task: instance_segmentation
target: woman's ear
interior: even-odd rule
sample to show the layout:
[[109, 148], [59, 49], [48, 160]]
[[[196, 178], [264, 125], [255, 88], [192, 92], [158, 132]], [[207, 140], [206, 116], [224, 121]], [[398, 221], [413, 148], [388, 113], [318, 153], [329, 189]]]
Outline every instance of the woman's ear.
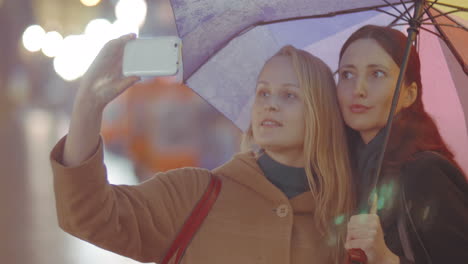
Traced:
[[414, 82], [407, 86], [406, 86], [404, 98], [402, 98], [403, 100], [403, 107], [406, 108], [412, 105], [415, 101], [418, 95], [418, 88], [416, 83]]

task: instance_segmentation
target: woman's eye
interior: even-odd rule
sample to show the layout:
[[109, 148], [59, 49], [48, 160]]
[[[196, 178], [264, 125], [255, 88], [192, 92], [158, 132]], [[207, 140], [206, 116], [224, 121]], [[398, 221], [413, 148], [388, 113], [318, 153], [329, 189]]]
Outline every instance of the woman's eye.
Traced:
[[343, 79], [351, 79], [355, 76], [354, 75], [352, 72], [348, 71], [342, 71], [344, 72], [340, 72], [342, 73], [340, 74]]
[[266, 97], [269, 96], [269, 93], [265, 91], [260, 91], [259, 90], [258, 95], [262, 97]]
[[385, 72], [384, 72], [380, 70], [377, 70], [373, 72], [373, 76], [377, 78], [380, 78], [385, 76]]
[[293, 93], [288, 93], [286, 94], [287, 98], [293, 99], [291, 98], [296, 98], [297, 96]]

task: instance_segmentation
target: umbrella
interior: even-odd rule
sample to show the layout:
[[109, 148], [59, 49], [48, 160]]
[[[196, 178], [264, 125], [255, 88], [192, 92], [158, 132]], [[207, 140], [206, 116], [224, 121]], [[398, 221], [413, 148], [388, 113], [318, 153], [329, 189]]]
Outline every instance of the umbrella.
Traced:
[[[244, 131], [248, 128], [250, 108], [253, 102], [256, 78], [265, 60], [271, 56], [283, 45], [290, 44], [309, 51], [326, 62], [332, 70], [337, 69], [339, 49], [350, 34], [365, 24], [391, 25], [405, 33], [411, 16], [417, 16], [416, 25], [421, 27], [417, 42], [421, 60], [424, 91], [423, 100], [429, 113], [433, 116], [443, 137], [454, 154], [456, 160], [465, 172], [468, 172], [468, 118], [468, 75], [468, 3], [464, 0], [425, 1], [421, 0], [406, 1], [400, 0], [331, 0], [327, 1], [313, 0], [233, 0], [171, 0], [178, 33], [183, 42], [184, 80], [188, 86], [211, 104]], [[420, 12], [415, 12], [415, 6], [421, 6]]]

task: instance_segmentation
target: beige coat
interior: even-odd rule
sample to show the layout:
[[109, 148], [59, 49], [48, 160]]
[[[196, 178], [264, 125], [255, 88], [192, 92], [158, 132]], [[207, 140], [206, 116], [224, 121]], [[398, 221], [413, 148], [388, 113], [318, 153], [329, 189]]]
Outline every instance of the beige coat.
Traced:
[[[210, 171], [198, 168], [185, 168], [157, 174], [149, 180], [137, 186], [117, 186], [108, 184], [103, 157], [102, 142], [96, 153], [88, 160], [79, 166], [71, 168], [61, 165], [64, 142], [63, 138], [52, 151], [51, 160], [54, 176], [54, 184], [59, 225], [67, 232], [98, 246], [143, 262], [157, 262], [161, 260], [197, 201], [202, 195], [210, 179]], [[185, 253], [182, 263], [219, 264], [245, 264], [249, 263], [290, 264], [332, 263], [327, 256], [329, 251], [327, 239], [320, 237], [314, 228], [312, 197], [310, 193], [304, 193], [289, 200], [283, 193], [268, 181], [257, 164], [253, 153], [242, 153], [234, 156], [232, 160], [211, 172], [221, 177], [223, 185], [217, 201]]]

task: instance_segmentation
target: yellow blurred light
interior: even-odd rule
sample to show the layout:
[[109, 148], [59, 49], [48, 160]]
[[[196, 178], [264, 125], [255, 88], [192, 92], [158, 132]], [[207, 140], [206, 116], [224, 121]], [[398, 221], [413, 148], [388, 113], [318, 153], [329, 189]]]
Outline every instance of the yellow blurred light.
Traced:
[[91, 7], [91, 6], [95, 6], [100, 3], [101, 0], [80, 0], [83, 5]]
[[28, 51], [32, 52], [36, 52], [40, 50], [41, 50], [46, 33], [42, 27], [38, 25], [30, 25], [24, 32], [22, 38], [23, 45]]
[[46, 56], [51, 58], [56, 56], [60, 51], [61, 46], [63, 41], [63, 38], [61, 34], [55, 31], [50, 32], [46, 33], [43, 44], [42, 49], [43, 54]]
[[146, 1], [142, 0], [119, 0], [115, 8], [115, 13], [118, 20], [123, 21], [127, 23], [131, 23], [138, 26], [138, 27], [142, 26], [145, 20], [147, 12], [147, 6]]

